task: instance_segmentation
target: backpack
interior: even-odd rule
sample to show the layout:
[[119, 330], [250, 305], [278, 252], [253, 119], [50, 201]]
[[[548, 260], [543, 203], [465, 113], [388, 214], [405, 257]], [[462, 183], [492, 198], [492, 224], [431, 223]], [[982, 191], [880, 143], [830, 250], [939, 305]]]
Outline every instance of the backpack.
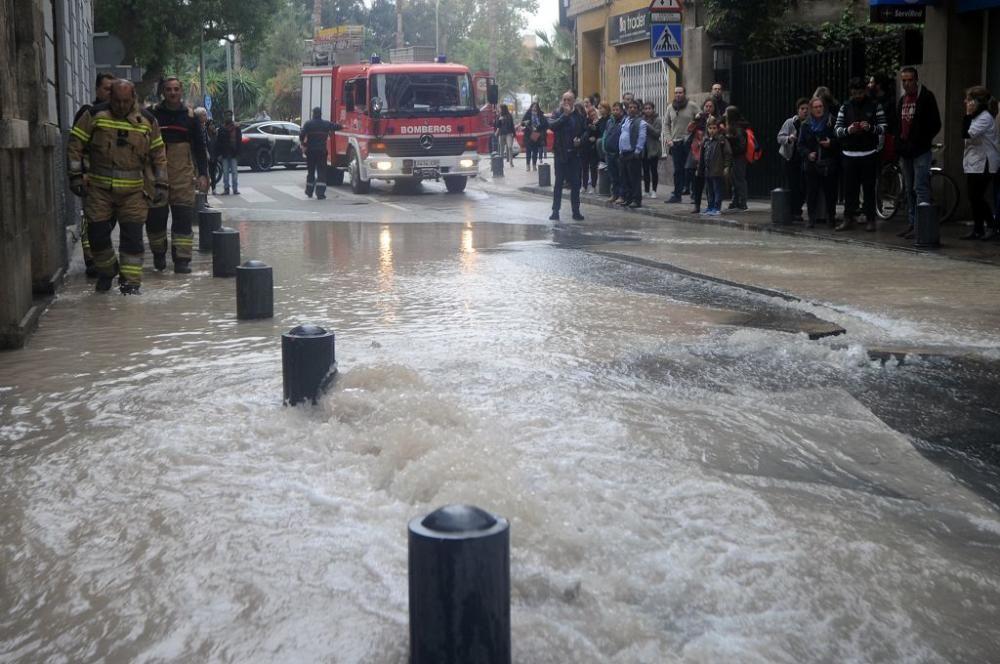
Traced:
[[754, 163], [761, 160], [763, 152], [762, 148], [757, 140], [754, 132], [751, 128], [747, 127], [745, 131], [747, 136], [746, 149], [745, 156], [747, 163]]

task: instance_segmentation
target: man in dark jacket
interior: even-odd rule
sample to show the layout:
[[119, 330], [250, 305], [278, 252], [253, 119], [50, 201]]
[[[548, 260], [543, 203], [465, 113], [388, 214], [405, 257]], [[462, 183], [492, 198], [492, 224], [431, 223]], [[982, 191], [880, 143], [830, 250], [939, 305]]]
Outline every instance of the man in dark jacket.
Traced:
[[861, 190], [864, 194], [864, 212], [866, 219], [866, 231], [876, 231], [875, 212], [875, 192], [880, 138], [886, 131], [886, 119], [881, 105], [868, 96], [866, 82], [858, 76], [849, 81], [850, 100], [841, 106], [836, 119], [835, 132], [840, 143], [844, 176], [845, 208], [843, 220], [834, 230], [841, 231], [851, 228], [857, 215]]
[[311, 198], [315, 189], [317, 199], [322, 200], [326, 198], [325, 193], [327, 185], [327, 140], [332, 132], [342, 129], [341, 125], [322, 119], [322, 110], [319, 106], [312, 110], [312, 118], [303, 125], [299, 135], [300, 141], [306, 154], [307, 164], [307, 179], [305, 191], [306, 195]]
[[216, 136], [215, 151], [221, 163], [224, 188], [223, 195], [230, 195], [231, 187], [234, 194], [239, 196], [238, 185], [238, 161], [242, 140], [242, 131], [238, 124], [234, 122], [232, 110], [225, 110], [224, 115], [224, 124], [218, 131]]
[[900, 79], [904, 93], [898, 103], [896, 111], [896, 126], [897, 130], [896, 151], [899, 156], [904, 179], [909, 227], [899, 235], [903, 237], [911, 237], [915, 228], [917, 204], [931, 204], [930, 177], [933, 139], [941, 129], [941, 119], [935, 96], [925, 87], [919, 83], [917, 70], [912, 67], [904, 67], [900, 72]]
[[553, 151], [555, 166], [552, 213], [549, 219], [553, 221], [559, 221], [563, 187], [568, 181], [571, 196], [572, 218], [579, 221], [584, 219], [580, 211], [581, 161], [579, 149], [587, 129], [587, 120], [575, 111], [576, 96], [571, 90], [562, 95], [560, 107], [549, 120], [549, 129], [554, 133], [554, 144]]

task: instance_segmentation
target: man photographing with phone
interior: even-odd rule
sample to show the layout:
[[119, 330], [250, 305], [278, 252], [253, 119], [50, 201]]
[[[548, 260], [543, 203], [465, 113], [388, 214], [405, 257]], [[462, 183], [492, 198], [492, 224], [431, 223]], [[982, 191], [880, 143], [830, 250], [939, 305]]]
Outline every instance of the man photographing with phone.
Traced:
[[558, 222], [564, 184], [569, 183], [573, 219], [579, 221], [584, 219], [580, 211], [581, 161], [579, 149], [587, 128], [587, 119], [575, 110], [576, 97], [572, 91], [567, 91], [562, 96], [559, 109], [549, 119], [549, 129], [553, 131], [554, 139], [555, 182], [554, 183], [552, 213], [549, 219]]
[[866, 219], [866, 230], [872, 232], [876, 230], [875, 213], [875, 196], [880, 138], [886, 132], [886, 117], [882, 107], [867, 94], [867, 85], [863, 79], [856, 77], [849, 82], [850, 100], [840, 108], [835, 125], [835, 133], [840, 142], [843, 157], [845, 210], [843, 221], [834, 229], [839, 232], [853, 227], [859, 208], [859, 197], [863, 189], [864, 199], [864, 212]]

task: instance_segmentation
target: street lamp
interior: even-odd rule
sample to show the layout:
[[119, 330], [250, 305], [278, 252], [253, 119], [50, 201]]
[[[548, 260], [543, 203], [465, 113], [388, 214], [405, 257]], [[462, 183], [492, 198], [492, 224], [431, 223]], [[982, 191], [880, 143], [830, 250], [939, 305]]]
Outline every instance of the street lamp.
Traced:
[[235, 122], [237, 120], [235, 102], [233, 95], [232, 70], [232, 57], [231, 53], [232, 45], [236, 38], [234, 34], [229, 34], [223, 39], [219, 39], [220, 46], [225, 46], [226, 50], [227, 82], [227, 87], [229, 106], [233, 113]]

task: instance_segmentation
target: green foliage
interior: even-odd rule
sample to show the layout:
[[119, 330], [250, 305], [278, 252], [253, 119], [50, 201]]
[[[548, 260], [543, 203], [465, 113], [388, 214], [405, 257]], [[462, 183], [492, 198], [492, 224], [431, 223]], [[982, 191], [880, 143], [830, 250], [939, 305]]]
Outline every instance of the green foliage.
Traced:
[[147, 67], [147, 80], [155, 80], [165, 68], [175, 63], [177, 56], [196, 50], [203, 33], [206, 40], [216, 40], [228, 34], [234, 34], [242, 43], [252, 45], [261, 41], [281, 0], [97, 0], [95, 8], [95, 27], [97, 31], [108, 31], [120, 37], [125, 45], [130, 59]]
[[893, 73], [901, 66], [901, 52], [896, 38], [905, 26], [874, 24], [860, 20], [849, 6], [837, 22], [825, 22], [819, 25], [782, 25], [765, 39], [756, 40], [748, 44], [749, 58], [767, 58], [813, 51], [821, 51], [848, 46], [854, 38], [865, 40], [867, 70], [871, 73]]
[[556, 22], [550, 35], [540, 31], [536, 32], [539, 44], [532, 57], [525, 65], [525, 86], [533, 95], [538, 97], [539, 104], [544, 111], [556, 108], [563, 92], [573, 87], [572, 72], [572, 61], [574, 54], [573, 34], [563, 29]]
[[749, 44], [770, 38], [773, 29], [790, 5], [793, 0], [703, 0], [706, 11], [706, 27], [709, 33], [717, 39], [735, 44], [742, 50]]
[[275, 76], [268, 80], [265, 98], [265, 103], [273, 119], [297, 120], [301, 113], [301, 98], [302, 94], [301, 73], [299, 66], [286, 67], [278, 71]]
[[[233, 93], [236, 103], [236, 115], [239, 120], [247, 119], [256, 114], [264, 94], [264, 89], [252, 72], [245, 69], [237, 69], [232, 72]], [[231, 107], [228, 97], [227, 75], [225, 71], [212, 71], [206, 73], [206, 92], [212, 97], [213, 115], [221, 115], [221, 111]], [[197, 70], [185, 74], [181, 77], [186, 83], [186, 96], [188, 100], [201, 100], [200, 79]]]

